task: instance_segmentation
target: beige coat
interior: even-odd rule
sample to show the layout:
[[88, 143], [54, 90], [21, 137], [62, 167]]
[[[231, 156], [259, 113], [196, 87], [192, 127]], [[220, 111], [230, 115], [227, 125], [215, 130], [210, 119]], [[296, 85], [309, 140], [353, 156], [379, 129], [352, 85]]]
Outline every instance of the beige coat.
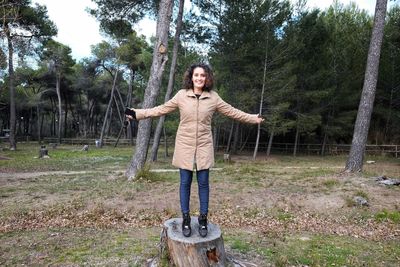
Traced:
[[208, 92], [204, 91], [198, 100], [192, 90], [182, 89], [170, 100], [164, 104], [150, 109], [134, 109], [136, 113], [136, 118], [139, 120], [151, 117], [158, 117], [170, 113], [179, 107], [180, 115], [180, 121], [175, 140], [175, 149], [172, 164], [179, 168], [193, 170], [194, 162], [199, 170], [208, 169], [214, 165], [214, 153], [211, 129], [211, 120], [215, 111], [227, 116], [245, 123], [257, 123], [257, 114], [254, 115], [246, 113], [234, 108], [222, 100], [220, 96], [214, 91]]

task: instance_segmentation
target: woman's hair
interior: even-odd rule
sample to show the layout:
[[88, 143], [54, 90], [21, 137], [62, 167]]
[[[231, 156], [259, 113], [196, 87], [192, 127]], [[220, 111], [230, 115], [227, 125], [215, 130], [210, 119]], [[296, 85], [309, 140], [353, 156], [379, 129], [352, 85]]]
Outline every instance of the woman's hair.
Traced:
[[186, 89], [193, 89], [193, 82], [192, 80], [194, 69], [199, 67], [205, 70], [206, 76], [205, 84], [203, 88], [204, 91], [211, 91], [213, 87], [214, 83], [214, 79], [212, 71], [209, 65], [208, 65], [204, 63], [194, 63], [187, 69], [184, 75], [183, 84], [183, 88]]

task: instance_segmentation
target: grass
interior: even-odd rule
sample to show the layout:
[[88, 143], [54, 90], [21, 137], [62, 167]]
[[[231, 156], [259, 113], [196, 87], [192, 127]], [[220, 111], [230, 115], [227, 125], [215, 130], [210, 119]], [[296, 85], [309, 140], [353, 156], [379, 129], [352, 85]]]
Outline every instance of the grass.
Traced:
[[[125, 169], [132, 156], [133, 148], [129, 146], [122, 146], [115, 148], [112, 146], [105, 146], [102, 148], [89, 147], [89, 151], [82, 151], [82, 146], [60, 145], [56, 149], [48, 148], [49, 159], [42, 159], [38, 158], [40, 146], [34, 143], [19, 144], [17, 151], [3, 150], [0, 155], [11, 159], [7, 160], [0, 160], [0, 170], [7, 172], [48, 171], [78, 171], [89, 170], [106, 170]], [[158, 161], [155, 165], [163, 168], [167, 167], [171, 168], [170, 159], [166, 159], [160, 156]]]
[[232, 232], [225, 237], [226, 245], [235, 252], [245, 253], [250, 257], [255, 255], [262, 256], [266, 262], [268, 262], [274, 266], [397, 266], [400, 254], [400, 248], [395, 241], [389, 242], [377, 242], [357, 239], [357, 238], [328, 235], [312, 235], [308, 234], [300, 235], [287, 235], [277, 238], [264, 235], [255, 235], [247, 232], [243, 233]]
[[[126, 179], [124, 172], [132, 156], [132, 147], [106, 147], [99, 149], [90, 147], [88, 152], [81, 151], [81, 146], [60, 145], [57, 149], [49, 149], [50, 159], [37, 159], [38, 144], [19, 144], [17, 151], [2, 151], [0, 155], [11, 160], [0, 160], [0, 260], [0, 266], [42, 266], [46, 265], [79, 266], [142, 266], [158, 253], [160, 226], [165, 219], [180, 216], [178, 191], [179, 185], [179, 176], [177, 172], [154, 173], [151, 169], [172, 168], [169, 158], [159, 157], [160, 161], [145, 167], [140, 174], [141, 179], [130, 182]], [[211, 172], [210, 218], [219, 224], [224, 234], [225, 245], [228, 250], [262, 266], [395, 266], [399, 262], [400, 248], [398, 237], [359, 235], [375, 229], [362, 228], [371, 224], [380, 230], [373, 233], [387, 233], [400, 230], [400, 216], [398, 204], [399, 187], [384, 187], [376, 185], [370, 177], [384, 174], [390, 177], [400, 177], [399, 162], [390, 158], [375, 157], [376, 164], [366, 166], [366, 173], [343, 177], [339, 173], [346, 157], [278, 156], [266, 160], [261, 159], [256, 162], [242, 158], [234, 159], [232, 163], [226, 165], [221, 159], [216, 165], [224, 170]], [[369, 200], [370, 206], [361, 209], [352, 205], [331, 205], [339, 201], [345, 202], [355, 196], [361, 196]], [[198, 208], [197, 185], [194, 178], [191, 208], [195, 213]], [[320, 229], [314, 229], [308, 224], [320, 220], [323, 225]], [[338, 226], [338, 234], [328, 230]], [[161, 266], [169, 266], [164, 258]], [[346, 229], [348, 234], [341, 233], [340, 228]], [[330, 201], [330, 206], [323, 202], [325, 198]]]
[[154, 240], [158, 233], [158, 229], [153, 229], [145, 230], [150, 238], [138, 235], [134, 229], [126, 229], [122, 230], [116, 229], [101, 230], [81, 228], [70, 229], [60, 228], [54, 228], [35, 231], [22, 231], [0, 234], [0, 237], [3, 242], [0, 246], [2, 253], [0, 264], [5, 265], [22, 265], [22, 264], [39, 266], [50, 265], [87, 265], [91, 266], [95, 265], [108, 266], [142, 266], [143, 259], [149, 258], [153, 256], [157, 253], [157, 245]]
[[375, 219], [380, 222], [388, 220], [393, 222], [397, 224], [400, 224], [400, 211], [389, 211], [385, 209], [375, 214]]
[[323, 184], [326, 187], [330, 189], [331, 189], [336, 186], [340, 184], [339, 183], [338, 180], [334, 179], [330, 179], [323, 181], [322, 185]]

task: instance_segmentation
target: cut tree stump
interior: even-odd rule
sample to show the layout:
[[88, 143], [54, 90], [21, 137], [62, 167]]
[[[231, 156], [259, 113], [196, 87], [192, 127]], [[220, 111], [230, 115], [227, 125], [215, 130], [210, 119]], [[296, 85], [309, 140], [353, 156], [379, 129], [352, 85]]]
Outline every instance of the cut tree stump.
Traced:
[[212, 223], [208, 223], [208, 235], [204, 238], [199, 235], [198, 230], [198, 217], [191, 217], [191, 221], [192, 235], [189, 237], [184, 237], [182, 233], [182, 218], [173, 218], [165, 221], [161, 237], [161, 244], [162, 254], [168, 253], [170, 261], [177, 267], [205, 267], [210, 266], [215, 267], [226, 266], [226, 255], [222, 236], [220, 228]]
[[50, 157], [48, 155], [48, 151], [46, 147], [47, 146], [42, 145], [39, 151], [39, 158], [46, 158]]

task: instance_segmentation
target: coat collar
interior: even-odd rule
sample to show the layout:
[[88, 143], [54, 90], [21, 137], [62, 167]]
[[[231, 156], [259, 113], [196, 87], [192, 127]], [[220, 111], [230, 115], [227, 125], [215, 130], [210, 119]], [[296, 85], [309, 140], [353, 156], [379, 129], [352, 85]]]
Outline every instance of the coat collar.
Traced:
[[[199, 99], [209, 98], [211, 95], [209, 91], [203, 91]], [[196, 95], [193, 93], [195, 92], [191, 89], [187, 89], [186, 92], [186, 96], [190, 97], [194, 97], [195, 99]]]

